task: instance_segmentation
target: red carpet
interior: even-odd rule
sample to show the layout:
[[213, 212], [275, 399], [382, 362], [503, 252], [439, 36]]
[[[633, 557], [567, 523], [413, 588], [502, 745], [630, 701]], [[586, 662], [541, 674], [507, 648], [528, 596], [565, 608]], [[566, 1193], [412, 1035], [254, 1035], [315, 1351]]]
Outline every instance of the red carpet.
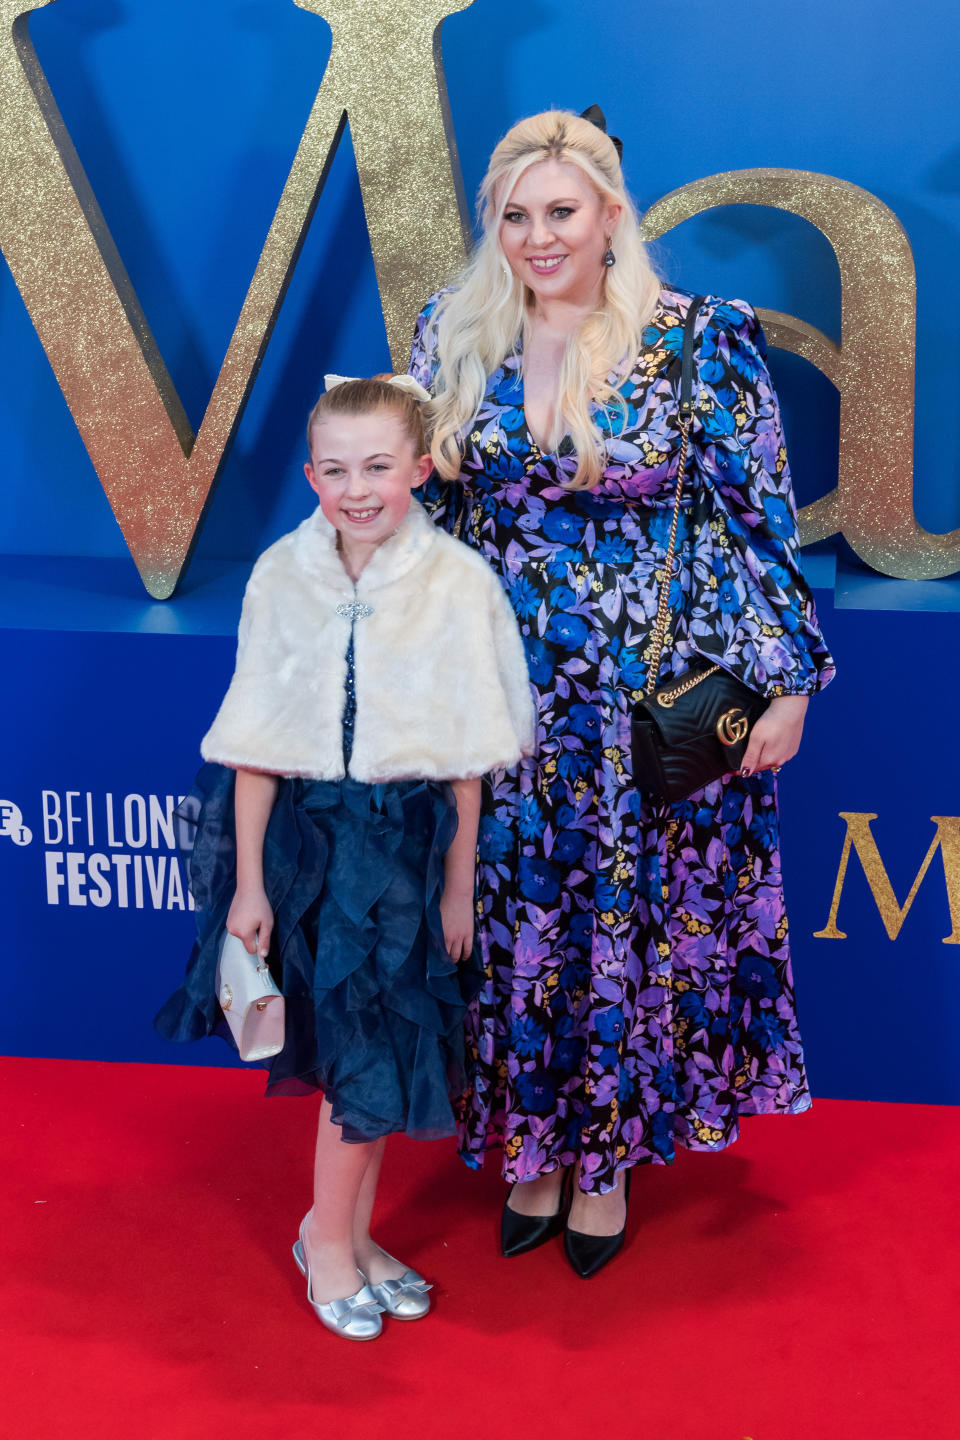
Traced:
[[953, 1440], [960, 1428], [956, 1199], [960, 1182], [960, 1109], [820, 1101], [807, 1117], [747, 1120], [742, 1140], [722, 1156], [681, 1155], [674, 1168], [636, 1172], [626, 1252], [602, 1276], [585, 1283], [570, 1273], [556, 1244], [510, 1263], [499, 1259], [494, 1239], [502, 1188], [494, 1166], [472, 1176], [445, 1146], [392, 1141], [384, 1171], [381, 1240], [437, 1282], [435, 1314], [417, 1325], [392, 1324], [379, 1341], [357, 1346], [328, 1335], [309, 1314], [289, 1251], [308, 1197], [314, 1106], [311, 1101], [260, 1098], [261, 1077], [234, 1071], [5, 1059], [2, 1310], [3, 1432], [27, 1440], [206, 1440], [314, 1436], [340, 1440], [505, 1437], [670, 1440]]

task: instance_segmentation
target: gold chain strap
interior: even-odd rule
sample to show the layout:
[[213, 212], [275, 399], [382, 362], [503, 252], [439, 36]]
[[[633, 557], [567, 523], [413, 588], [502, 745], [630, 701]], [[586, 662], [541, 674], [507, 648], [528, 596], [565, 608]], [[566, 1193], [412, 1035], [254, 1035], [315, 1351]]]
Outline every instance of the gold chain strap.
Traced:
[[645, 691], [646, 696], [652, 695], [657, 685], [669, 613], [669, 594], [672, 577], [679, 517], [687, 463], [689, 436], [692, 420], [692, 405], [680, 418], [681, 443], [671, 528], [664, 563], [663, 578], [660, 589], [657, 614], [652, 633], [653, 645]]
[[668, 709], [672, 707], [675, 701], [695, 688], [711, 675], [720, 671], [721, 665], [715, 664], [706, 669], [698, 672], [686, 678], [672, 688], [661, 691], [657, 696], [657, 702], [659, 706]]
[[[653, 629], [653, 644], [645, 694], [650, 697], [656, 689], [669, 615], [669, 592], [672, 579], [679, 517], [686, 472], [690, 427], [692, 423], [692, 406], [682, 414], [680, 422], [681, 444], [672, 520], [664, 565], [663, 578], [659, 594], [657, 615]], [[722, 668], [717, 664], [682, 681], [658, 696], [658, 704], [669, 709], [676, 700], [693, 689], [709, 676]]]

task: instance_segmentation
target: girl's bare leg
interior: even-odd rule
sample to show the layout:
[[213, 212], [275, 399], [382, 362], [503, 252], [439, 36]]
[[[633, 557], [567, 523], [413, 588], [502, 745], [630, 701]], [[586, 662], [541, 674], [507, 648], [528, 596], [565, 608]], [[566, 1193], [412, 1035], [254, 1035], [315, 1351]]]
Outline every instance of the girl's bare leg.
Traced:
[[353, 1240], [355, 1219], [365, 1175], [380, 1142], [361, 1144], [344, 1143], [341, 1138], [341, 1127], [332, 1123], [329, 1103], [324, 1099], [319, 1116], [314, 1171], [314, 1201], [304, 1226], [304, 1240], [315, 1300], [322, 1303], [352, 1295], [362, 1286]]
[[353, 1249], [357, 1265], [374, 1285], [387, 1279], [400, 1278], [409, 1267], [384, 1252], [371, 1237], [370, 1228], [379, 1174], [385, 1147], [385, 1140], [381, 1139], [369, 1147], [372, 1153], [361, 1183], [354, 1217], [353, 1238]]

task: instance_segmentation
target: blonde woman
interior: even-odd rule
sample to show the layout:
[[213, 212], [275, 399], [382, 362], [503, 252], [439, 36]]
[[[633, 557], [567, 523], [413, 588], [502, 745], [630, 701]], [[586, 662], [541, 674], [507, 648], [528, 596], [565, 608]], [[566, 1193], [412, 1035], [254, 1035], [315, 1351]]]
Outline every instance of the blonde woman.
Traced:
[[564, 1230], [566, 1254], [579, 1275], [594, 1275], [623, 1244], [627, 1176], [636, 1164], [672, 1162], [676, 1145], [718, 1151], [737, 1137], [740, 1115], [805, 1111], [809, 1097], [795, 1012], [780, 871], [775, 771], [798, 749], [807, 701], [834, 673], [800, 567], [794, 508], [776, 400], [764, 362], [764, 340], [755, 313], [742, 301], [704, 300], [696, 318], [697, 403], [688, 501], [681, 516], [672, 600], [675, 618], [661, 680], [708, 656], [772, 700], [754, 731], [742, 770], [667, 808], [637, 792], [631, 778], [630, 712], [644, 684], [677, 470], [679, 352], [691, 296], [660, 284], [645, 252], [614, 143], [596, 118], [551, 111], [522, 121], [496, 147], [481, 192], [482, 238], [461, 278], [427, 303], [418, 323], [410, 370], [432, 393], [434, 478], [425, 496], [434, 516], [487, 558], [507, 590], [524, 635], [539, 715], [537, 755], [485, 782], [479, 858], [478, 935], [487, 980], [471, 1015], [472, 1087], [462, 1111], [461, 1153], [475, 1167], [492, 1141], [503, 1146], [503, 1175], [511, 1185], [501, 1224], [504, 1255], [521, 1254]]

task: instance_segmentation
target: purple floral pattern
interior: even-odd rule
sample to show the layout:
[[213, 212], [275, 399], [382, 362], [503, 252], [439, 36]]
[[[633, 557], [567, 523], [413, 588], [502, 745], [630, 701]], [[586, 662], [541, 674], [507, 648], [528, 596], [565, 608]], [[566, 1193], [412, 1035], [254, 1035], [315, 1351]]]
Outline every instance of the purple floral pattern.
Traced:
[[[809, 1097], [796, 1019], [780, 869], [775, 777], [726, 777], [678, 805], [659, 806], [636, 792], [631, 781], [630, 710], [644, 685], [676, 478], [679, 354], [689, 295], [665, 288], [635, 363], [614, 377], [624, 408], [594, 414], [606, 437], [608, 463], [600, 485], [585, 492], [563, 486], [576, 464], [565, 444], [555, 456], [541, 453], [526, 430], [518, 348], [493, 375], [469, 435], [459, 485], [431, 481], [423, 498], [438, 522], [461, 532], [500, 574], [521, 626], [539, 709], [537, 754], [514, 770], [494, 773], [485, 783], [479, 845], [478, 936], [486, 981], [467, 1021], [473, 1080], [461, 1112], [461, 1154], [476, 1167], [491, 1144], [502, 1145], [504, 1178], [517, 1183], [582, 1157], [583, 1188], [609, 1191], [619, 1170], [641, 1162], [671, 1162], [676, 1145], [718, 1151], [737, 1137], [740, 1115], [805, 1110]], [[700, 306], [692, 477], [679, 528], [681, 563], [672, 583], [673, 633], [661, 679], [709, 656], [766, 695], [813, 692], [834, 673], [800, 567], [794, 507], [776, 400], [764, 362], [764, 337], [752, 309], [741, 302], [707, 301]], [[418, 321], [410, 370], [429, 387], [435, 368], [430, 323], [435, 296]]]

